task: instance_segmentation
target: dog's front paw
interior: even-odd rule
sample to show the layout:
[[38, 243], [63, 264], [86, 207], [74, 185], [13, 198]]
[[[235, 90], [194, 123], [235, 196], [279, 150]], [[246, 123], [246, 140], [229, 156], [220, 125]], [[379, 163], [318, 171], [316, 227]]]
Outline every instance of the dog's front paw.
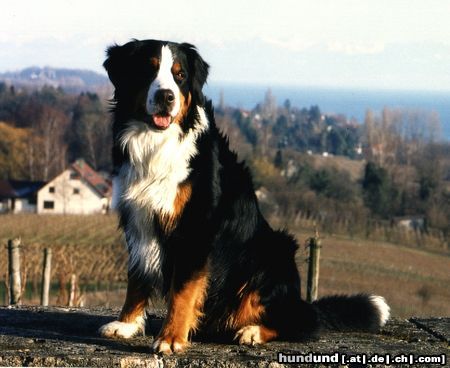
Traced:
[[246, 326], [239, 330], [236, 334], [233, 340], [237, 340], [241, 345], [250, 345], [255, 346], [253, 345], [261, 344], [265, 342], [261, 337], [261, 331], [260, 326], [256, 325], [249, 325], [251, 326]]
[[100, 327], [99, 332], [101, 336], [111, 338], [122, 338], [127, 339], [132, 337], [142, 331], [142, 324], [136, 322], [130, 323], [122, 322], [118, 321], [114, 321]]
[[185, 350], [188, 346], [188, 342], [184, 339], [174, 336], [163, 336], [155, 339], [155, 340], [152, 346], [154, 353], [161, 353], [167, 355], [174, 353], [179, 353]]

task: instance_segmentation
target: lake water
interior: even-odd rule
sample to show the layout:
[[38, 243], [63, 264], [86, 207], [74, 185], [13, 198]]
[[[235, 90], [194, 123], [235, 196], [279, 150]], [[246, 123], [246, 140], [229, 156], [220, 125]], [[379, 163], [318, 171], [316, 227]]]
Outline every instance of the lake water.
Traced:
[[[350, 118], [353, 117], [362, 123], [367, 109], [371, 109], [377, 113], [385, 107], [396, 108], [412, 108], [427, 111], [436, 111], [439, 115], [442, 128], [442, 138], [450, 141], [450, 92], [406, 91], [384, 90], [342, 89], [281, 86], [272, 86], [271, 90], [279, 105], [283, 104], [286, 99], [290, 100], [292, 106], [301, 108], [318, 105], [322, 112], [343, 114]], [[206, 89], [207, 96], [212, 99], [215, 104], [219, 103], [221, 91], [223, 93], [224, 101], [226, 105], [247, 109], [251, 109], [264, 100], [268, 87], [259, 85], [243, 85], [228, 83], [220, 83], [210, 82]]]

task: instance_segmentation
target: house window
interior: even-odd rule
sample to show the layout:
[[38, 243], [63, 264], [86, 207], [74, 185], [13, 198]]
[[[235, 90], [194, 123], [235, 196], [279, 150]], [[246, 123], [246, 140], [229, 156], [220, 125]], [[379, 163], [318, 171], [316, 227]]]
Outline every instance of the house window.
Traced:
[[54, 209], [54, 201], [44, 201], [43, 204], [44, 209]]
[[80, 194], [80, 189], [78, 188], [74, 188], [73, 191], [74, 196], [76, 194]]
[[49, 187], [49, 193], [55, 193], [55, 187], [51, 186], [53, 187]]

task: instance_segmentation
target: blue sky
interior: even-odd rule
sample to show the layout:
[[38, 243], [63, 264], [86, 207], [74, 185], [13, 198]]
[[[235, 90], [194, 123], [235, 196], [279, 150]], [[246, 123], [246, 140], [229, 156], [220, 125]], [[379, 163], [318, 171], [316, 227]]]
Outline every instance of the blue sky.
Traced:
[[3, 0], [0, 27], [0, 71], [15, 70], [32, 65], [90, 69], [101, 72], [105, 48], [113, 42], [123, 43], [132, 38], [155, 38], [194, 43], [211, 66], [211, 81], [247, 82], [268, 85], [284, 84], [310, 86], [442, 90], [450, 91], [450, 1], [430, 0], [319, 0], [312, 1], [292, 0], [230, 0], [216, 1], [196, 0], [184, 1], [178, 0], [164, 1], [69, 0], [11, 1]]

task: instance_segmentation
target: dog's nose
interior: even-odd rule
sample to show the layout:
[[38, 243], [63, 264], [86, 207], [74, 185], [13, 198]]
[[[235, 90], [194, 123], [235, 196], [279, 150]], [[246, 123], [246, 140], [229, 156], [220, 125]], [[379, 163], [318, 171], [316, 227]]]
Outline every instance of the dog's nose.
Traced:
[[175, 96], [172, 90], [168, 89], [159, 89], [155, 94], [154, 98], [156, 104], [169, 106], [170, 105], [175, 101]]

